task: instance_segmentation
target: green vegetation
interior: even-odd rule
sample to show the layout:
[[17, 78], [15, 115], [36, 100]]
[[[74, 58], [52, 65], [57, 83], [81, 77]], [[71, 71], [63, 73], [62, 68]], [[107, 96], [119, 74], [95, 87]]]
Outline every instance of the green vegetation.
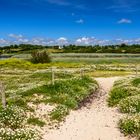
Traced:
[[13, 140], [24, 139], [29, 140], [33, 139], [36, 140], [40, 140], [41, 137], [39, 135], [37, 131], [30, 128], [26, 127], [27, 122], [26, 121], [26, 115], [24, 111], [25, 110], [20, 109], [19, 107], [13, 106], [9, 106], [3, 109], [2, 107], [0, 110], [0, 139], [5, 140]]
[[44, 122], [38, 118], [36, 118], [32, 116], [33, 117], [28, 118], [27, 123], [32, 125], [36, 125], [42, 127], [47, 123]]
[[126, 135], [132, 134], [130, 135], [134, 136], [138, 136], [136, 137], [140, 138], [140, 113], [140, 87], [139, 89], [140, 82], [139, 77], [133, 77], [125, 79], [117, 81], [116, 81], [113, 88], [110, 93], [110, 95], [108, 99], [108, 102], [109, 106], [116, 106], [118, 107], [120, 112], [125, 113], [127, 113], [127, 117], [120, 119], [119, 124], [119, 126], [122, 132]]
[[133, 86], [137, 86], [136, 87], [140, 85], [140, 78], [137, 78], [132, 81]]
[[77, 46], [73, 45], [67, 46], [64, 47], [64, 52], [71, 53], [69, 52], [82, 53], [139, 53], [140, 51], [140, 45], [130, 45], [122, 44], [120, 45], [111, 45], [101, 46], [97, 45], [93, 46]]
[[50, 63], [51, 61], [51, 59], [48, 53], [46, 52], [48, 51], [34, 51], [33, 53], [32, 51], [31, 57], [32, 55], [31, 61], [34, 63]]
[[[29, 61], [17, 59], [6, 59], [8, 60], [4, 60], [0, 61], [0, 80], [4, 81], [4, 82], [6, 86], [6, 96], [7, 104], [9, 105], [13, 105], [13, 104], [23, 108], [27, 111], [25, 112], [31, 112], [32, 116], [28, 119], [28, 123], [32, 124], [33, 125], [45, 125], [40, 122], [40, 118], [35, 116], [36, 109], [31, 106], [28, 105], [28, 103], [32, 103], [34, 105], [45, 103], [46, 105], [50, 104], [55, 106], [55, 108], [47, 115], [49, 115], [51, 120], [55, 120], [62, 121], [69, 112], [69, 110], [78, 108], [79, 104], [93, 92], [94, 92], [98, 89], [98, 85], [96, 81], [86, 76], [81, 77], [80, 72], [80, 65], [82, 64], [76, 65], [78, 64], [67, 64], [65, 69], [64, 70], [65, 63], [59, 63], [39, 64], [34, 64]], [[51, 83], [52, 74], [51, 71], [51, 66], [53, 66], [56, 64], [57, 68], [55, 71], [55, 82], [53, 86]], [[85, 73], [86, 75], [86, 70]]]
[[0, 110], [0, 127], [8, 127], [14, 130], [18, 128], [22, 128], [23, 126], [23, 125], [25, 118], [26, 115], [24, 111], [23, 110], [16, 107], [8, 107], [3, 109], [2, 107]]
[[[52, 48], [48, 47], [24, 45], [23, 44], [18, 46], [13, 46], [1, 48], [2, 53], [7, 53], [8, 55], [12, 55], [12, 58], [0, 61], [0, 80], [4, 82], [6, 86], [5, 92], [6, 96], [7, 106], [16, 105], [18, 109], [22, 108], [28, 117], [23, 117], [24, 122], [28, 126], [33, 125], [41, 127], [48, 125], [51, 122], [59, 122], [64, 120], [71, 110], [75, 110], [79, 108], [84, 101], [93, 93], [98, 89], [98, 83], [94, 79], [88, 77], [100, 77], [117, 76], [132, 75], [136, 74], [136, 68], [135, 64], [140, 65], [140, 54], [123, 54], [126, 53], [136, 53], [137, 49], [139, 52], [139, 46], [135, 45], [126, 47], [124, 45], [116, 46], [107, 46], [103, 47], [97, 46], [94, 47], [88, 46], [85, 47], [81, 46], [80, 49], [75, 46], [71, 46], [65, 47], [61, 50], [56, 46]], [[109, 106], [117, 106], [122, 113], [129, 113], [127, 118], [121, 119], [119, 126], [122, 132], [126, 134], [132, 134], [137, 135], [139, 131], [140, 96], [140, 78], [133, 77], [131, 78], [126, 78], [122, 80], [115, 82], [114, 86], [111, 91], [109, 95], [108, 102]], [[16, 116], [14, 119], [15, 114], [18, 118], [19, 115], [15, 113], [14, 109], [7, 112], [6, 116], [8, 116], [7, 118], [1, 119], [2, 123], [2, 128], [0, 125], [0, 138], [6, 139], [15, 140], [19, 137], [26, 139], [31, 139], [38, 140], [38, 134], [34, 131], [26, 128], [24, 133], [22, 130], [22, 127], [18, 126], [18, 122], [16, 125]], [[45, 51], [45, 54], [43, 50], [51, 52], [50, 56], [52, 60], [50, 63], [48, 55]], [[54, 84], [52, 84], [52, 67], [54, 71]], [[38, 115], [38, 110], [43, 110], [44, 108], [45, 115], [40, 111]], [[32, 58], [31, 53], [35, 59], [32, 62], [31, 58]], [[40, 56], [40, 51], [42, 49], [43, 53]], [[10, 124], [12, 121], [9, 123], [12, 119], [14, 123]], [[99, 52], [94, 54], [90, 52]], [[79, 54], [74, 52], [81, 52]], [[107, 52], [114, 52], [110, 54]], [[19, 129], [20, 134], [17, 133]], [[43, 109], [39, 106], [42, 105]], [[74, 50], [70, 49], [74, 47]], [[117, 51], [120, 54], [116, 54]], [[21, 121], [19, 124], [23, 124]], [[9, 133], [7, 133], [10, 127]], [[104, 51], [106, 53], [101, 53]], [[140, 70], [138, 68], [138, 73]], [[9, 125], [5, 127], [4, 125]], [[7, 121], [6, 119], [10, 119]]]
[[134, 87], [131, 85], [131, 81], [128, 79], [124, 79], [126, 80], [122, 80], [120, 81], [115, 83], [114, 86], [109, 95], [108, 101], [108, 105], [110, 106], [114, 106], [118, 104], [121, 100], [127, 97], [136, 95], [140, 94], [140, 91], [138, 87]]
[[119, 125], [122, 132], [126, 135], [131, 134], [136, 135], [140, 134], [140, 115], [139, 114], [135, 114], [137, 115], [129, 116], [120, 120]]
[[110, 94], [109, 96], [108, 103], [109, 106], [113, 106], [119, 103], [119, 101], [123, 98], [130, 96], [130, 93], [126, 90], [128, 89], [124, 89], [119, 87], [120, 88], [116, 87], [118, 88], [113, 88], [113, 89]]
[[97, 45], [93, 46], [77, 46], [75, 45], [63, 46], [62, 49], [59, 49], [59, 46], [45, 46], [37, 45], [25, 44], [21, 44], [19, 45], [13, 45], [2, 47], [0, 47], [0, 52], [3, 53], [3, 52], [6, 53], [19, 53], [32, 52], [34, 50], [43, 49], [47, 49], [51, 51], [52, 52], [57, 52], [74, 53], [139, 53], [140, 51], [140, 46], [139, 44], [129, 45], [124, 44], [118, 45], [111, 45], [101, 46]]
[[62, 121], [63, 120], [65, 116], [69, 114], [69, 112], [68, 108], [64, 105], [60, 105], [56, 108], [50, 113], [51, 119], [52, 120]]
[[128, 97], [120, 101], [119, 106], [120, 111], [124, 113], [139, 113], [140, 111], [140, 93], [139, 95]]
[[80, 64], [75, 63], [71, 62], [73, 63], [58, 62], [47, 63], [43, 64], [39, 63], [40, 64], [34, 64], [29, 61], [19, 59], [13, 58], [9, 59], [8, 59], [0, 61], [0, 69], [15, 69], [26, 70], [30, 70], [32, 71], [41, 69], [45, 69], [49, 68], [53, 66], [59, 68], [75, 68], [82, 67], [84, 63], [78, 63]]
[[81, 102], [93, 92], [94, 92], [98, 89], [98, 85], [96, 81], [87, 77], [83, 77], [81, 78], [75, 78], [68, 80], [60, 81], [56, 81], [54, 85], [50, 84], [41, 86], [27, 91], [22, 93], [21, 94], [22, 98], [33, 96], [34, 93], [41, 95], [41, 93], [44, 97], [42, 100], [42, 102], [49, 103], [57, 104], [58, 106], [50, 113], [51, 117], [51, 119], [55, 119], [59, 121], [62, 120], [68, 114], [69, 110], [70, 109], [74, 109], [78, 108], [79, 103]]

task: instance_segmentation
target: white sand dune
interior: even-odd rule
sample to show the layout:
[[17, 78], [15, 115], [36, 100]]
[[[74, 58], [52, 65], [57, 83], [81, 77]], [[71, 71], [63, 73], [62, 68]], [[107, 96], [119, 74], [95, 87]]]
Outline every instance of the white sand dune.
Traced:
[[43, 140], [132, 140], [131, 138], [125, 137], [124, 136], [124, 135], [120, 133], [119, 129], [117, 127], [117, 123], [122, 114], [119, 113], [116, 108], [109, 108], [106, 101], [108, 94], [109, 90], [112, 88], [114, 81], [118, 79], [118, 77], [115, 77], [111, 78], [97, 78], [95, 79], [99, 82], [101, 89], [101, 93], [99, 94], [103, 94], [98, 98], [94, 99], [92, 103], [89, 107], [84, 107], [81, 109], [77, 111], [72, 111], [62, 126], [60, 126], [60, 129], [54, 130], [49, 130], [49, 131], [45, 133]]

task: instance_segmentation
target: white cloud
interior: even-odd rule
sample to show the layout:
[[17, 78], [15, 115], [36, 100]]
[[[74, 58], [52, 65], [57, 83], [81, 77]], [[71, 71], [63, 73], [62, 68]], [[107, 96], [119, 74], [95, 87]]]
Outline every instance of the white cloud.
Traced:
[[76, 21], [76, 23], [83, 24], [84, 22], [84, 20], [82, 19], [80, 19]]
[[93, 37], [89, 38], [87, 37], [83, 37], [78, 39], [74, 42], [77, 44], [82, 45], [86, 45], [93, 44], [96, 39]]
[[8, 40], [1, 38], [0, 41], [0, 45], [9, 45], [10, 42]]
[[124, 19], [119, 20], [118, 23], [119, 24], [128, 24], [132, 23], [132, 20], [123, 18]]
[[55, 41], [53, 40], [51, 40], [47, 42], [48, 43], [46, 44], [50, 46], [55, 44]]
[[58, 45], [64, 45], [68, 44], [68, 39], [64, 37], [61, 37], [57, 39], [56, 42]]
[[29, 39], [21, 39], [21, 38], [17, 41], [23, 43], [28, 43], [29, 41]]
[[109, 41], [111, 40], [100, 40], [94, 37], [84, 37], [77, 39], [75, 42], [75, 44], [80, 45], [106, 45], [112, 42]]
[[23, 35], [19, 34], [20, 35], [12, 34], [12, 33], [8, 35], [10, 37], [16, 39], [23, 38]]
[[136, 44], [140, 44], [140, 38], [136, 39], [135, 40]]
[[[65, 37], [61, 37], [57, 39], [41, 38], [38, 37], [34, 38], [27, 38], [26, 36], [26, 38], [21, 35], [11, 34], [10, 33], [11, 38], [6, 38], [8, 39], [2, 38], [0, 40], [0, 46], [4, 46], [14, 44], [25, 44], [42, 45], [44, 46], [47, 45], [51, 46], [56, 45], [60, 45], [60, 46], [72, 44], [79, 45], [105, 45], [122, 44], [122, 43], [129, 44], [140, 44], [140, 38], [132, 39], [124, 39], [120, 38], [112, 40], [102, 39], [98, 39], [94, 37], [83, 37], [71, 40], [70, 40]], [[13, 38], [14, 36], [14, 40]]]

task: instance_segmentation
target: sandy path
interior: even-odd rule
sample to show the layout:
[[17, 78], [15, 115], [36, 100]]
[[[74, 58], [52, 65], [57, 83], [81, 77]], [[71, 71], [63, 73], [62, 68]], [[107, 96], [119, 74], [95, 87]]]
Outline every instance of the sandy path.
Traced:
[[114, 81], [118, 79], [118, 77], [114, 77], [112, 78], [99, 78], [95, 79], [99, 82], [101, 89], [102, 87], [101, 92], [102, 96], [100, 98], [94, 99], [92, 105], [91, 104], [89, 108], [85, 107], [77, 111], [72, 111], [62, 126], [57, 130], [51, 130], [44, 135], [44, 140], [130, 140], [130, 138], [127, 138], [123, 136], [120, 132], [117, 127], [117, 123], [119, 119], [122, 115], [118, 113], [117, 109], [107, 107], [107, 102], [106, 102], [108, 90], [109, 91], [113, 85]]

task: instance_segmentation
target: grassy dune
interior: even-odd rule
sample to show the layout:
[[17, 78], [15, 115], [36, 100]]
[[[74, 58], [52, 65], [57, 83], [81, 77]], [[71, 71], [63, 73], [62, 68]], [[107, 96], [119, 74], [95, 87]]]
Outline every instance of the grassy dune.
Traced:
[[140, 77], [130, 77], [132, 78], [127, 78], [116, 82], [114, 85], [114, 86], [109, 95], [108, 102], [109, 106], [116, 106], [118, 107], [120, 112], [127, 114], [127, 117], [122, 118], [119, 122], [119, 126], [122, 132], [126, 135], [130, 135], [138, 137], [139, 140], [140, 136], [140, 113], [139, 115], [140, 111]]

